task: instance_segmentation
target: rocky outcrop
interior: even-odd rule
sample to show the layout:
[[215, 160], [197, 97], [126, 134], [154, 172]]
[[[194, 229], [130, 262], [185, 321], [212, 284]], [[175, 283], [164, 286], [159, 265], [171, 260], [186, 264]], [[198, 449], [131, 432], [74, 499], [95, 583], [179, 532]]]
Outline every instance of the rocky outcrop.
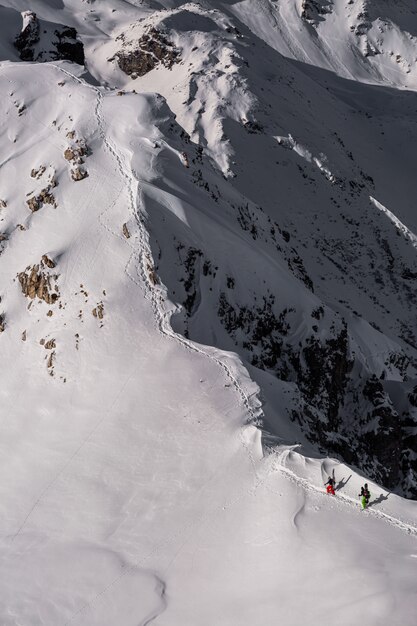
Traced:
[[30, 299], [38, 298], [49, 304], [55, 304], [59, 298], [59, 292], [57, 284], [58, 275], [49, 273], [50, 266], [41, 260], [39, 264], [32, 265], [32, 267], [28, 266], [25, 271], [18, 274], [18, 278], [23, 294]]
[[383, 387], [382, 382], [373, 375], [367, 380], [363, 390], [363, 396], [369, 400], [370, 406], [365, 418], [365, 423], [372, 425], [371, 429], [366, 429], [366, 447], [369, 455], [370, 451], [378, 461], [381, 482], [389, 488], [397, 487], [400, 477], [403, 442], [403, 435], [401, 421]]
[[34, 61], [34, 47], [40, 40], [40, 25], [36, 13], [29, 11], [22, 12], [23, 24], [22, 31], [16, 38], [14, 43], [19, 53], [20, 58], [24, 61]]
[[63, 30], [55, 30], [55, 34], [56, 40], [54, 44], [56, 48], [57, 60], [65, 60], [73, 62], [80, 65], [84, 65], [85, 60], [83, 44], [77, 40], [77, 32], [75, 28], [63, 27]]
[[[119, 68], [126, 74], [134, 78], [146, 75], [160, 64], [170, 70], [175, 63], [179, 63], [181, 61], [179, 52], [165, 34], [153, 27], [152, 27], [135, 42], [130, 42], [109, 61], [116, 59]], [[124, 35], [121, 35], [115, 39], [126, 44], [126, 39]]]
[[[88, 177], [88, 171], [81, 165], [85, 163], [85, 159], [90, 153], [89, 147], [84, 139], [80, 138], [71, 143], [71, 145], [64, 150], [64, 158], [72, 165], [72, 169], [70, 170], [70, 174], [73, 181], [80, 181]], [[75, 131], [72, 131], [67, 134], [67, 139], [73, 140], [75, 136]]]
[[[307, 438], [318, 446], [323, 453], [336, 455], [363, 470], [369, 476], [390, 489], [398, 488], [405, 479], [410, 463], [409, 459], [403, 459], [403, 452], [408, 444], [410, 430], [395, 409], [381, 381], [357, 363], [351, 349], [347, 324], [343, 321], [329, 325], [322, 306], [310, 312], [313, 322], [311, 333], [301, 341], [293, 338], [292, 317], [296, 311], [285, 308], [279, 315], [275, 312], [276, 304], [273, 296], [264, 297], [262, 305], [249, 307], [233, 305], [226, 292], [220, 292], [218, 314], [223, 327], [233, 339], [239, 352], [254, 366], [268, 370], [282, 380], [296, 384], [301, 402], [298, 408], [292, 410], [291, 418], [299, 423]], [[417, 387], [409, 395], [410, 404], [417, 404]], [[348, 402], [349, 410], [344, 409]]]
[[46, 167], [42, 165], [38, 168], [33, 168], [31, 171], [31, 177], [39, 180], [45, 172], [46, 171]]
[[88, 172], [84, 168], [78, 167], [74, 167], [76, 168], [71, 169], [71, 177], [73, 181], [80, 181], [88, 177]]
[[56, 263], [45, 254], [45, 255], [42, 256], [42, 261], [48, 268], [53, 269], [56, 267]]
[[70, 27], [41, 21], [33, 11], [26, 11], [22, 13], [23, 23], [22, 31], [15, 39], [14, 45], [18, 49], [20, 58], [24, 61], [35, 61], [40, 62], [64, 60], [73, 62], [83, 66], [84, 62], [84, 48], [82, 42], [77, 40], [77, 33], [75, 29]]
[[129, 239], [131, 235], [130, 234], [129, 230], [127, 226], [127, 223], [124, 223], [122, 229], [123, 234], [125, 237], [125, 238]]
[[104, 307], [103, 302], [100, 302], [92, 311], [93, 316], [101, 320], [104, 318]]
[[31, 197], [26, 201], [27, 206], [32, 213], [37, 211], [42, 208], [43, 204], [47, 204], [51, 205], [55, 208], [57, 208], [57, 203], [55, 198], [51, 190], [53, 186], [52, 183], [45, 188], [41, 190], [39, 194]]
[[[84, 159], [89, 153], [89, 149], [87, 144], [85, 140], [80, 138], [76, 140], [73, 144], [64, 151], [64, 158], [73, 164], [80, 164], [84, 163]], [[73, 138], [73, 133], [68, 133], [67, 138]]]
[[313, 24], [316, 24], [323, 19], [323, 16], [331, 12], [332, 8], [332, 0], [302, 0], [301, 7], [301, 18]]
[[0, 333], [4, 332], [5, 329], [5, 325], [4, 316], [0, 315]]

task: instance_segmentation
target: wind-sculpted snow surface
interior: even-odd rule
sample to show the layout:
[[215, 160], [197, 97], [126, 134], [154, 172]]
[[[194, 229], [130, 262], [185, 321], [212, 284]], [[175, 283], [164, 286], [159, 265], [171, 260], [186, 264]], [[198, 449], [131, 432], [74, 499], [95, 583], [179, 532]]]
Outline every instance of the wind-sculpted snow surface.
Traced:
[[[417, 341], [415, 334], [416, 281], [414, 152], [417, 102], [414, 87], [414, 9], [410, 3], [316, 1], [272, 2], [253, 0], [232, 3], [35, 1], [30, 5], [4, 0], [0, 10], [0, 244], [1, 513], [0, 622], [5, 625], [236, 626], [351, 624], [414, 626], [417, 516], [416, 497]], [[61, 24], [83, 48], [85, 64], [58, 61], [48, 39]], [[20, 13], [30, 10], [39, 22], [22, 56], [14, 43], [22, 29]], [[357, 494], [367, 481], [372, 495], [369, 509], [361, 511]], [[337, 496], [325, 495], [323, 485], [334, 471]]]
[[[200, 24], [202, 8], [187, 4], [191, 32], [179, 30], [184, 11], [177, 8], [146, 18], [171, 27], [169, 37], [181, 48], [173, 34], [196, 41], [197, 34], [207, 53], [193, 56], [192, 72], [185, 66], [190, 45], [182, 47], [183, 64], [173, 73], [167, 68], [148, 73], [141, 83], [146, 89], [153, 82], [166, 97], [180, 124], [167, 123], [163, 130], [171, 139], [154, 143], [161, 156], [157, 178], [144, 180], [145, 206], [148, 210], [156, 269], [171, 298], [183, 308], [173, 322], [177, 331], [202, 343], [238, 351], [248, 364], [255, 366], [253, 374], [267, 396], [272, 385], [274, 400], [264, 408], [268, 428], [281, 435], [279, 411], [284, 410], [300, 436], [361, 468], [381, 483], [410, 495], [415, 495], [414, 408], [407, 400], [415, 374], [414, 291], [411, 282], [417, 274], [414, 250], [379, 213], [369, 199], [378, 191], [396, 204], [401, 197], [401, 211], [412, 220], [414, 183], [407, 154], [392, 162], [392, 150], [398, 153], [407, 133], [413, 133], [414, 94], [399, 95], [376, 87], [351, 84], [328, 73], [289, 62], [228, 17], [206, 9], [207, 20], [217, 24], [220, 33]], [[383, 173], [387, 171], [404, 183], [395, 192]], [[218, 53], [218, 43], [228, 35], [227, 58]], [[262, 385], [262, 369], [280, 381]], [[224, 175], [222, 179], [207, 157], [212, 157]], [[283, 404], [282, 389], [286, 389], [292, 400]], [[225, 92], [216, 92], [217, 76], [222, 82]], [[210, 68], [210, 91], [205, 83]]]

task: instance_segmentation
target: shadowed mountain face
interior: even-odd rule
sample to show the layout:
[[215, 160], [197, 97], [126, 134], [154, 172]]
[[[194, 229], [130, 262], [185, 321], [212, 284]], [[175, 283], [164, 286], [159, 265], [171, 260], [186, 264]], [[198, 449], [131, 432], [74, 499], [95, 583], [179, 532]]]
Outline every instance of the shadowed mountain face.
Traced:
[[[1, 625], [157, 626], [243, 626], [351, 624], [415, 626], [415, 538], [417, 534], [417, 221], [416, 210], [417, 81], [416, 10], [413, 3], [358, 0], [249, 0], [232, 1], [56, 0], [0, 0], [0, 409]], [[365, 482], [370, 490], [370, 503], [358, 499]], [[326, 493], [329, 477], [334, 479], [335, 493]]]
[[[180, 178], [181, 198], [187, 202], [184, 218], [172, 217], [171, 191], [167, 189], [166, 206], [152, 205], [149, 215], [157, 269], [173, 300], [182, 305], [182, 313], [173, 321], [176, 329], [194, 340], [238, 351], [262, 389], [267, 429], [282, 437], [282, 410], [299, 429], [298, 438], [305, 436], [320, 452], [339, 456], [390, 488], [415, 496], [414, 434], [415, 412], [408, 397], [414, 386], [416, 351], [414, 323], [416, 264], [413, 232], [376, 197], [391, 205], [395, 192], [382, 175], [385, 170], [402, 179], [411, 162], [411, 153], [404, 152], [404, 161], [392, 162], [392, 151], [403, 145], [407, 117], [412, 118], [417, 97], [406, 93], [398, 99], [388, 121], [382, 118], [393, 104], [394, 93], [375, 87], [350, 83], [325, 72], [311, 74], [308, 66], [290, 64], [272, 53], [271, 64], [275, 69], [275, 79], [260, 84], [259, 77], [269, 70], [264, 57], [262, 70], [251, 57], [245, 79], [257, 103], [250, 120], [224, 121], [224, 139], [234, 158], [227, 182], [221, 179], [204, 159], [196, 145], [180, 142], [177, 148], [187, 151], [190, 171]], [[399, 198], [414, 197], [414, 179], [406, 175], [408, 190], [396, 187]], [[402, 219], [411, 226], [412, 203], [404, 201]], [[384, 113], [368, 113], [374, 99], [380, 99]], [[201, 219], [211, 225], [201, 231]]]
[[[193, 68], [181, 73], [180, 90], [185, 100], [180, 104], [167, 89], [163, 94], [191, 136], [191, 140], [178, 128], [178, 150], [187, 153], [189, 168], [178, 182], [181, 192], [166, 189], [166, 205], [155, 204], [149, 214], [157, 270], [172, 299], [180, 304], [183, 310], [173, 321], [175, 329], [194, 340], [238, 352], [263, 390], [266, 429], [282, 437], [282, 410], [298, 430], [297, 440], [304, 437], [322, 453], [339, 456], [390, 488], [415, 497], [416, 493], [416, 414], [409, 397], [414, 387], [417, 342], [415, 324], [417, 262], [413, 199], [417, 192], [413, 168], [417, 102], [415, 93], [348, 80], [301, 62], [287, 60], [259, 38], [239, 20], [220, 15], [212, 18], [217, 28], [188, 31], [182, 28], [188, 9], [178, 8], [178, 13], [153, 15], [169, 25], [167, 32], [182, 50], [183, 62]], [[187, 202], [182, 219], [172, 207], [171, 193]], [[216, 137], [207, 133], [208, 119], [217, 119]], [[198, 39], [207, 52], [199, 57], [191, 43]], [[227, 182], [216, 173], [205, 153], [222, 169]], [[201, 231], [201, 219], [208, 225]]]
[[[172, 322], [176, 330], [192, 340], [237, 352], [259, 385], [264, 408], [263, 428], [288, 442], [302, 442], [306, 453], [334, 454], [386, 486], [409, 496], [417, 496], [417, 413], [412, 400], [417, 377], [416, 282], [417, 278], [414, 157], [417, 129], [417, 99], [414, 91], [400, 89], [417, 85], [416, 68], [408, 62], [417, 49], [412, 32], [417, 19], [410, 5], [360, 2], [270, 2], [256, 0], [224, 6], [215, 2], [197, 4], [178, 2], [115, 5], [84, 3], [71, 14], [65, 12], [68, 27], [56, 27], [63, 20], [62, 10], [44, 5], [23, 13], [23, 28], [14, 43], [24, 61], [69, 59], [86, 66], [95, 81], [125, 91], [157, 91], [167, 100], [167, 117], [162, 129], [170, 138], [154, 144], [161, 155], [160, 176], [145, 181], [143, 191], [154, 256], [153, 271], [179, 309]], [[71, 174], [81, 180], [85, 173], [81, 164]], [[154, 184], [162, 191], [156, 200], [152, 193]], [[116, 14], [109, 29], [108, 13]]]

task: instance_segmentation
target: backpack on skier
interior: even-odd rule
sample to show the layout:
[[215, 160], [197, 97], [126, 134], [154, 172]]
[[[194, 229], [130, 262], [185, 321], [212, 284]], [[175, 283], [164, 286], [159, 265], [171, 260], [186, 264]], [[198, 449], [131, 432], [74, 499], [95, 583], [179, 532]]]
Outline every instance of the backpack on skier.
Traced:
[[365, 483], [365, 484], [361, 489], [361, 493], [358, 495], [361, 499], [362, 508], [365, 509], [369, 502], [371, 495], [369, 491], [367, 483]]
[[335, 495], [335, 479], [329, 476], [328, 479], [328, 480], [325, 484], [325, 486], [327, 486], [326, 490], [328, 494]]

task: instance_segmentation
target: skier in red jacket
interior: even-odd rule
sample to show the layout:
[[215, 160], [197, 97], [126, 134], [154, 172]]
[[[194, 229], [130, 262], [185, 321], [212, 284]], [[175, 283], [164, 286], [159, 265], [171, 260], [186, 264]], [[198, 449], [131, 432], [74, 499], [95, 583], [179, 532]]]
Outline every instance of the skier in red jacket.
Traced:
[[329, 480], [325, 483], [325, 487], [327, 484], [327, 489], [326, 489], [328, 494], [335, 495], [335, 488], [334, 490], [335, 484], [335, 479], [329, 476], [328, 479]]

